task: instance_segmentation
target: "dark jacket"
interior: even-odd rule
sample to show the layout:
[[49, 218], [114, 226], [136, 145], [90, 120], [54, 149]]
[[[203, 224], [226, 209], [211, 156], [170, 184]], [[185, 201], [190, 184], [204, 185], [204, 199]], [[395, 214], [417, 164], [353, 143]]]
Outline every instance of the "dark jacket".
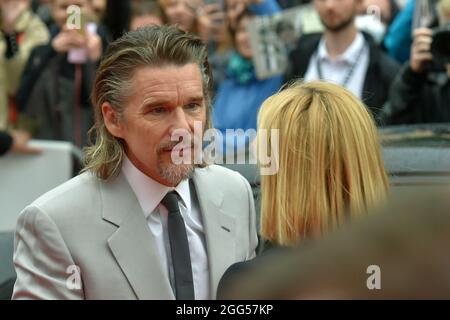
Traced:
[[389, 102], [383, 111], [386, 124], [405, 124], [428, 123], [450, 122], [450, 79], [445, 72], [426, 73], [420, 74], [413, 72], [407, 63], [396, 78], [393, 83], [390, 91]]
[[12, 137], [6, 132], [2, 131], [0, 131], [0, 156], [6, 154], [4, 153], [8, 152], [12, 145], [13, 139], [12, 141]]
[[[264, 242], [264, 246], [260, 246], [259, 254], [254, 259], [235, 263], [228, 268], [222, 276], [218, 285], [217, 294], [216, 298], [219, 300], [227, 299], [233, 299], [235, 291], [239, 282], [240, 277], [245, 277], [246, 274], [251, 274], [264, 268], [271, 265], [272, 262], [277, 261], [280, 257], [284, 257], [288, 254], [291, 254], [292, 248], [279, 246]], [[278, 275], [272, 275], [275, 277]]]
[[[376, 118], [388, 98], [389, 90], [391, 84], [400, 68], [398, 64], [384, 53], [375, 43], [369, 35], [362, 33], [369, 46], [369, 63], [363, 87], [363, 101], [369, 108]], [[318, 33], [304, 35], [301, 37], [297, 46], [291, 53], [289, 57], [290, 66], [286, 76], [286, 82], [296, 78], [303, 78], [307, 70], [311, 58], [317, 49], [321, 38], [322, 34]]]

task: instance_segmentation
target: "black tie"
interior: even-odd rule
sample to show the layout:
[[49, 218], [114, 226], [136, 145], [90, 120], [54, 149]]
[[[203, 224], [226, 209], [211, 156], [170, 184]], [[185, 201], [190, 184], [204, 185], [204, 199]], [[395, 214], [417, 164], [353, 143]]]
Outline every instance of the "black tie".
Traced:
[[176, 192], [169, 192], [163, 199], [161, 202], [168, 210], [168, 229], [173, 266], [174, 272], [176, 300], [195, 300], [190, 254], [188, 240], [184, 221], [179, 209], [178, 202], [178, 198]]

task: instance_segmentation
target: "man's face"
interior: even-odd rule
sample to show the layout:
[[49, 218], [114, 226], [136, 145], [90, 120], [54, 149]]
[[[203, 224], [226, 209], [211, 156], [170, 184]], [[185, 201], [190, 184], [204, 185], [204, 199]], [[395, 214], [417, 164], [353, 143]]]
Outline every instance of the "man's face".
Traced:
[[[193, 164], [185, 164], [177, 165], [172, 162], [171, 154], [173, 148], [178, 142], [170, 140], [175, 129], [182, 129], [191, 136], [193, 142], [194, 122], [199, 121], [203, 130], [206, 120], [206, 110], [201, 73], [197, 64], [191, 63], [183, 66], [146, 67], [138, 68], [132, 79], [134, 93], [126, 104], [124, 112], [118, 121], [117, 131], [112, 134], [123, 139], [127, 156], [138, 169], [155, 180], [165, 185], [175, 186], [182, 180], [187, 178], [194, 168]], [[194, 155], [194, 148], [189, 151]]]
[[361, 1], [359, 0], [314, 0], [314, 5], [319, 15], [322, 22], [326, 29], [330, 31], [337, 32], [344, 29], [352, 23], [358, 11]]

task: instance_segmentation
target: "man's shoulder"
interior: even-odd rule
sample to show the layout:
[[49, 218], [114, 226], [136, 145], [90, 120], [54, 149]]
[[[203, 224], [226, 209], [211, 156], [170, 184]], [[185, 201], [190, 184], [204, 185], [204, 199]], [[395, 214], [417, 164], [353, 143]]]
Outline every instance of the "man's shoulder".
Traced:
[[312, 56], [317, 48], [321, 38], [322, 34], [320, 33], [313, 33], [307, 34], [301, 36], [295, 48], [290, 52], [289, 57], [290, 65], [290, 69], [287, 73], [285, 81], [289, 81], [294, 78], [303, 77], [306, 72], [309, 63]]
[[89, 203], [86, 199], [98, 196], [100, 180], [89, 172], [85, 172], [67, 181], [42, 195], [29, 205], [35, 207], [36, 207], [44, 211], [49, 212], [56, 211], [53, 209], [60, 209], [58, 211], [64, 208], [68, 211], [70, 210], [70, 204], [75, 201], [80, 204], [80, 208], [83, 203]]

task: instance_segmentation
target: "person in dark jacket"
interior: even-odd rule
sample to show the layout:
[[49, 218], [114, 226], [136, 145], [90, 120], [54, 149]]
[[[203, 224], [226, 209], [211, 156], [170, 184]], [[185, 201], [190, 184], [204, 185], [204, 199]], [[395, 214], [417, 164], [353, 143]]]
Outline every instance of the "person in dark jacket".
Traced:
[[332, 2], [328, 4], [329, 0], [315, 0], [314, 4], [325, 27], [323, 35], [318, 33], [303, 35], [300, 39], [297, 46], [289, 56], [290, 66], [286, 76], [286, 80], [291, 80], [295, 78], [303, 78], [307, 81], [321, 79], [333, 82], [346, 87], [366, 104], [376, 118], [388, 97], [389, 88], [399, 69], [399, 65], [385, 54], [374, 42], [370, 36], [357, 30], [354, 22], [360, 0], [343, 0], [338, 3]]
[[[387, 124], [406, 124], [450, 122], [450, 57], [447, 57], [447, 61], [442, 61], [439, 63], [438, 57], [432, 55], [430, 49], [431, 47], [433, 31], [427, 28], [419, 28], [414, 31], [413, 42], [411, 49], [411, 57], [410, 61], [406, 63], [402, 70], [393, 83], [390, 91], [389, 102], [383, 111], [383, 115]], [[441, 26], [450, 23], [450, 0], [441, 0], [438, 6], [438, 10]]]
[[89, 97], [97, 65], [103, 51], [106, 47], [108, 42], [108, 34], [102, 26], [86, 22], [84, 30], [70, 29], [68, 25], [69, 17], [67, 13], [68, 6], [75, 4], [79, 6], [87, 21], [90, 8], [88, 0], [54, 0], [52, 4], [52, 11], [55, 23], [50, 29], [51, 40], [48, 44], [36, 47], [32, 52], [25, 68], [16, 99], [19, 110], [28, 122], [32, 122], [27, 129], [33, 132], [34, 137], [42, 139], [71, 141], [79, 147], [87, 145], [87, 133], [93, 123], [93, 115]]

